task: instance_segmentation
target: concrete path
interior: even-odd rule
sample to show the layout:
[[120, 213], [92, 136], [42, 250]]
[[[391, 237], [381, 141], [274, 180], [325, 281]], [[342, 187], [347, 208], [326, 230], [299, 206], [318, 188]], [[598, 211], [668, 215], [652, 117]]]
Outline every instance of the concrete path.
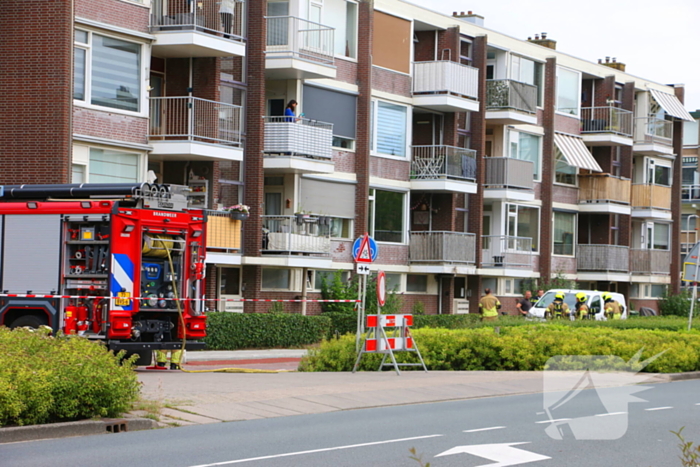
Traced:
[[[544, 372], [429, 372], [407, 371], [398, 376], [393, 372], [320, 373], [285, 372], [273, 374], [209, 373], [189, 373], [174, 371], [151, 371], [139, 370], [139, 378], [143, 385], [142, 392], [146, 398], [162, 401], [167, 408], [165, 424], [193, 424], [255, 419], [376, 407], [522, 394], [539, 393], [544, 390]], [[547, 371], [547, 391], [571, 390], [570, 376]], [[600, 388], [630, 384], [629, 375], [611, 376], [596, 383]], [[255, 360], [244, 354], [221, 353], [216, 363], [233, 361], [235, 367], [243, 367], [235, 362]], [[642, 374], [637, 377], [636, 383], [649, 382], [665, 382], [672, 379], [669, 375]], [[257, 366], [254, 362], [251, 367], [279, 366], [283, 363], [261, 363], [275, 359], [274, 353], [260, 352]], [[202, 369], [205, 365], [193, 365], [201, 360], [193, 359], [190, 353], [188, 369]], [[281, 360], [295, 357], [276, 357]]]

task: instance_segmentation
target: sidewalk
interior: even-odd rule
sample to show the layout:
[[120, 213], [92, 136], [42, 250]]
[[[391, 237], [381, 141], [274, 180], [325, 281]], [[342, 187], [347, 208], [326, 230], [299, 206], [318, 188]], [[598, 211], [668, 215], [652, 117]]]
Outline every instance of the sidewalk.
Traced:
[[[170, 407], [163, 411], [163, 424], [196, 424], [255, 419], [387, 406], [538, 393], [543, 392], [543, 372], [455, 372], [439, 371], [427, 373], [416, 371], [404, 371], [400, 377], [394, 371], [346, 373], [307, 373], [290, 371], [274, 374], [209, 373], [189, 373], [174, 371], [150, 371], [138, 370], [138, 376], [143, 385], [142, 392], [145, 398], [162, 401]], [[249, 366], [266, 369], [270, 366], [282, 366], [290, 364], [279, 360], [299, 359], [297, 351], [277, 350], [273, 351], [218, 352], [193, 352], [188, 356], [189, 368], [194, 369], [207, 368], [221, 367], [222, 362], [233, 363], [235, 367]], [[557, 377], [548, 372], [548, 390], [571, 390], [570, 382], [564, 375]], [[640, 374], [638, 383], [655, 383], [672, 381], [673, 377], [669, 375]], [[629, 382], [629, 378], [618, 378], [612, 373], [609, 378], [598, 386], [618, 386]]]

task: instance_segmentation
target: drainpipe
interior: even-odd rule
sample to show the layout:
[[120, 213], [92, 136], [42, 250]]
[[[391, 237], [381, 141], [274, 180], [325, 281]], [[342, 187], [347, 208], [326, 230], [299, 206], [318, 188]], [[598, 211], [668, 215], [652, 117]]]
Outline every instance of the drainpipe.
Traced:
[[[307, 298], [307, 290], [308, 272], [308, 268], [302, 268], [302, 292], [301, 296], [302, 300], [306, 300]], [[304, 316], [306, 315], [307, 307], [307, 302], [303, 301], [302, 304], [301, 311]]]

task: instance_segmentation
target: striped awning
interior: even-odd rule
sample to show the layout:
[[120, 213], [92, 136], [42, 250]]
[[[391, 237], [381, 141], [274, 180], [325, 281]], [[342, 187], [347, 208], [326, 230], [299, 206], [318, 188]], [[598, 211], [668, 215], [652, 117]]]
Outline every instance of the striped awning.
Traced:
[[671, 94], [662, 92], [654, 89], [649, 89], [653, 98], [664, 110], [668, 114], [679, 119], [689, 121], [694, 121], [693, 118], [676, 96]]
[[590, 170], [596, 172], [603, 172], [603, 171], [591, 153], [587, 148], [581, 138], [561, 133], [554, 133], [554, 140], [555, 144], [561, 152], [569, 165], [584, 169]]

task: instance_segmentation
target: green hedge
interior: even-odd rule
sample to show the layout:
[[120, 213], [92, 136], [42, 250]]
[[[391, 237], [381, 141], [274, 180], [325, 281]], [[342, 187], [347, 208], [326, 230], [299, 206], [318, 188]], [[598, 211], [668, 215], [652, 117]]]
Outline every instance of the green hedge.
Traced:
[[120, 359], [100, 344], [76, 337], [48, 337], [48, 331], [42, 330], [32, 331], [25, 329], [10, 330], [0, 326], [0, 426], [38, 424], [98, 417], [115, 417], [130, 410], [139, 393], [139, 384], [129, 362], [120, 363]]
[[[550, 357], [561, 355], [615, 355], [627, 361], [643, 348], [642, 360], [667, 351], [643, 370], [649, 372], [673, 373], [700, 370], [700, 332], [694, 330], [689, 332], [625, 329], [585, 326], [579, 327], [556, 324], [542, 325], [501, 327], [499, 334], [490, 328], [452, 330], [440, 329], [417, 329], [412, 331], [428, 368], [432, 370], [455, 370], [466, 371], [489, 370], [506, 370], [521, 371], [542, 370]], [[299, 371], [350, 371], [356, 358], [354, 336], [347, 335], [340, 338], [323, 342], [319, 349], [312, 349], [300, 364]], [[382, 355], [368, 354], [362, 357], [361, 370], [377, 370]], [[417, 362], [414, 352], [399, 352], [395, 355], [400, 362]]]
[[330, 318], [323, 316], [305, 316], [297, 314], [275, 313], [249, 313], [245, 314], [235, 313], [213, 312], [208, 314], [207, 323], [207, 336], [204, 340], [210, 350], [231, 350], [251, 348], [292, 348], [320, 342], [324, 338], [329, 335], [331, 324]]

